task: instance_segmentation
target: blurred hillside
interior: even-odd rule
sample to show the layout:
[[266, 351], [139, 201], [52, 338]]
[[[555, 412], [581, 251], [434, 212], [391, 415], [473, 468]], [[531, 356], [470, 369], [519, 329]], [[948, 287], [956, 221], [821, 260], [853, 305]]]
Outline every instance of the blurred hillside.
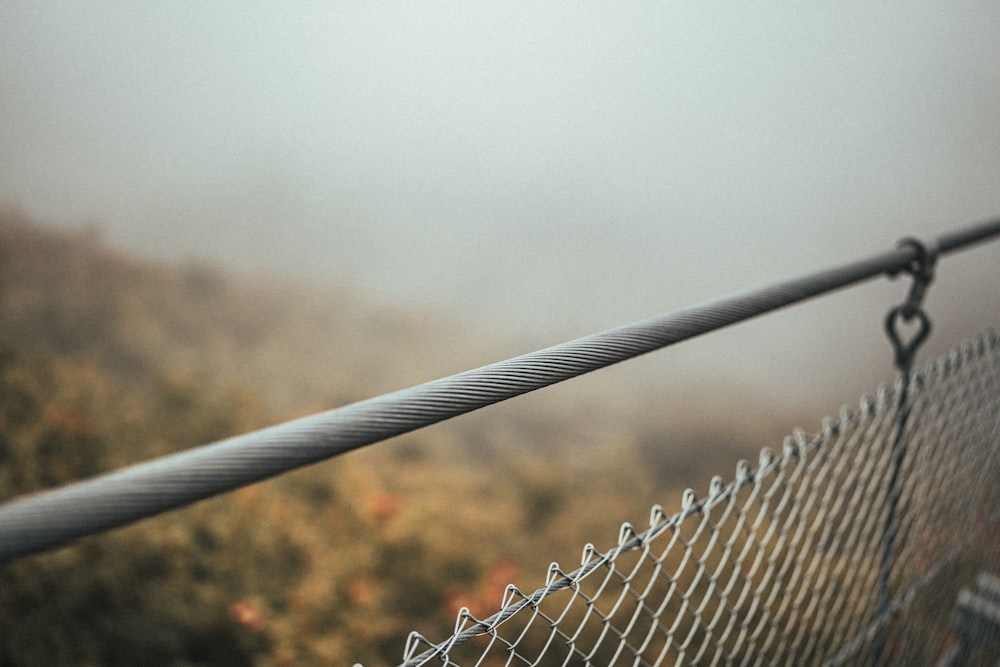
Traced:
[[4, 280], [1, 290], [4, 334], [11, 343], [44, 345], [59, 355], [83, 355], [122, 378], [145, 378], [163, 369], [208, 383], [237, 380], [254, 387], [281, 407], [301, 406], [302, 401], [344, 402], [364, 397], [363, 391], [394, 389], [394, 381], [416, 381], [434, 370], [445, 349], [459, 355], [469, 348], [468, 339], [423, 313], [393, 313], [344, 289], [305, 289], [271, 279], [233, 279], [210, 266], [195, 261], [175, 268], [130, 257], [102, 244], [98, 232], [79, 234], [50, 231], [31, 224], [24, 216], [7, 211], [0, 222], [0, 259]]
[[[585, 543], [611, 548], [622, 520], [642, 524], [653, 502], [675, 512], [684, 486], [704, 490], [712, 473], [731, 475], [737, 459], [772, 445], [793, 425], [737, 396], [657, 396], [610, 375], [581, 381], [575, 390], [546, 391], [428, 429], [46, 554], [0, 567], [0, 665], [97, 664], [391, 664], [400, 658], [407, 633], [414, 628], [433, 638], [449, 634], [460, 606], [482, 615], [495, 611], [507, 582], [529, 590], [541, 585], [551, 560], [574, 565]], [[15, 210], [0, 211], [0, 500], [438, 377], [528, 351], [512, 335], [485, 334], [432, 313], [399, 310], [350, 289], [296, 285], [273, 277], [234, 276], [198, 262], [170, 266], [123, 254], [103, 242], [98, 233], [54, 232]]]

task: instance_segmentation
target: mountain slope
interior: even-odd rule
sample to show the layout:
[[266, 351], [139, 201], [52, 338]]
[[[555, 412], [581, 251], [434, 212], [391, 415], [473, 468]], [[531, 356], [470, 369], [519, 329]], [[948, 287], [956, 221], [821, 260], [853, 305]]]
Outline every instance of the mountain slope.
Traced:
[[[598, 389], [554, 398], [545, 392], [444, 424], [39, 556], [0, 566], [0, 664], [267, 664], [394, 663], [411, 628], [433, 637], [449, 633], [459, 606], [484, 615], [496, 609], [507, 581], [527, 590], [540, 585], [550, 561], [574, 562], [585, 543], [611, 546], [621, 520], [640, 521], [651, 502], [677, 503], [683, 486], [703, 487], [711, 473], [724, 472], [755, 444], [752, 423], [737, 430], [716, 418], [711, 428], [694, 429], [640, 394], [608, 378]], [[125, 255], [93, 235], [53, 231], [17, 212], [5, 211], [0, 223], [0, 500], [49, 487], [272, 423], [283, 418], [345, 403], [498, 359], [501, 346], [435, 314], [392, 310], [345, 288], [323, 290], [256, 278], [228, 276], [204, 264], [169, 266]]]

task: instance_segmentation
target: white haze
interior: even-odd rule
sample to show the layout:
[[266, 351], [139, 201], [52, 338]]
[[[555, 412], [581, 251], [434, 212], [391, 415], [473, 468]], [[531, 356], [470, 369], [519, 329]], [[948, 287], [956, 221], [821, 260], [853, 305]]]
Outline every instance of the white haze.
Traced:
[[[480, 328], [494, 327], [548, 344], [888, 250], [903, 235], [929, 236], [1000, 213], [1000, 2], [819, 3], [365, 2], [236, 3], [8, 2], [0, 4], [0, 200], [65, 227], [97, 223], [113, 243], [167, 260], [194, 256], [242, 271], [265, 271], [325, 283], [349, 282], [404, 302], [425, 303]], [[856, 399], [856, 392], [893, 373], [880, 318], [905, 292], [905, 284], [884, 282], [852, 290], [686, 344], [631, 365], [679, 385], [733, 387], [778, 401]], [[997, 321], [999, 248], [986, 246], [943, 261], [928, 306], [937, 324], [934, 352]]]

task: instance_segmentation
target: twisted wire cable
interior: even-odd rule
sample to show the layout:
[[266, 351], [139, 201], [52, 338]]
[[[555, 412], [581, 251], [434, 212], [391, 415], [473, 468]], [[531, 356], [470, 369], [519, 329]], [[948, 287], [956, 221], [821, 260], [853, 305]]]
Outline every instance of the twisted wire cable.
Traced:
[[[903, 246], [853, 263], [662, 315], [388, 394], [135, 465], [66, 486], [17, 499], [0, 506], [0, 562], [54, 548], [78, 538], [137, 521], [316, 462], [509, 399], [801, 301], [885, 274], [895, 274], [916, 261], [918, 252], [913, 246]], [[941, 255], [1000, 235], [1000, 217], [946, 234], [935, 241]]]

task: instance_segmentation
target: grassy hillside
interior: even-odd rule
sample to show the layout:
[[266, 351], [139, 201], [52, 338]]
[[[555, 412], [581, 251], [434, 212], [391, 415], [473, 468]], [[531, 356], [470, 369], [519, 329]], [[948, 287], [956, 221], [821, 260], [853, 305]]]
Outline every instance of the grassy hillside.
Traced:
[[[584, 543], [610, 548], [622, 520], [641, 523], [653, 501], [676, 510], [683, 486], [704, 489], [710, 474], [729, 474], [737, 457], [754, 452], [775, 429], [730, 408], [708, 421], [703, 411], [687, 404], [683, 421], [661, 403], [612, 379], [558, 399], [545, 393], [422, 431], [52, 552], [0, 566], [0, 665], [99, 664], [395, 664], [412, 628], [432, 637], [448, 635], [461, 605], [485, 615], [497, 608], [506, 582], [529, 590], [542, 584], [548, 562], [576, 563]], [[9, 209], [0, 213], [0, 501], [324, 408], [332, 407], [522, 352], [431, 313], [394, 310], [346, 288], [317, 288], [225, 274], [203, 264], [168, 266], [125, 255], [94, 235], [52, 231]]]

